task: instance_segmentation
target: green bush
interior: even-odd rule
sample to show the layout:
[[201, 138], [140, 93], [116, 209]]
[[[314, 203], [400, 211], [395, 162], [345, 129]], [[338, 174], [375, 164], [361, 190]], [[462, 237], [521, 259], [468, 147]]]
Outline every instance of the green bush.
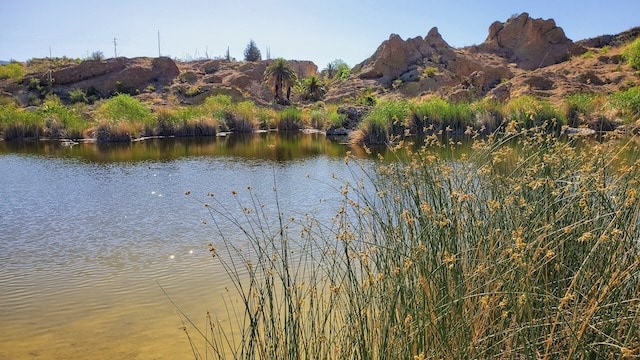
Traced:
[[99, 141], [126, 141], [127, 138], [136, 138], [140, 136], [152, 135], [156, 124], [154, 115], [145, 105], [138, 100], [127, 94], [119, 94], [102, 102], [95, 111], [97, 118], [101, 123], [97, 137]]
[[632, 68], [636, 70], [640, 70], [640, 37], [630, 44], [628, 48], [624, 51], [624, 57], [626, 58], [627, 62]]
[[622, 116], [626, 118], [629, 121], [637, 120], [638, 117], [640, 117], [640, 87], [633, 87], [625, 91], [615, 93], [610, 96], [610, 101], [612, 106], [620, 112]]
[[4, 65], [0, 65], [0, 79], [10, 79], [18, 81], [22, 80], [25, 72], [22, 64], [17, 62], [13, 62]]
[[61, 103], [60, 99], [54, 96], [48, 96], [40, 108], [40, 112], [45, 122], [44, 136], [51, 138], [71, 138], [75, 139], [83, 137], [83, 131], [88, 127], [88, 122], [74, 109], [66, 106]]
[[69, 93], [69, 98], [72, 104], [73, 103], [87, 103], [88, 101], [87, 95], [85, 91], [81, 89], [77, 88], [72, 90]]
[[594, 94], [590, 93], [578, 93], [568, 96], [565, 100], [565, 115], [569, 125], [576, 127], [580, 125], [582, 120], [583, 119], [591, 115], [596, 109], [595, 99], [598, 97]]
[[0, 106], [0, 131], [4, 140], [9, 140], [29, 138], [33, 138], [38, 139], [44, 131], [44, 123], [43, 118], [39, 112], [22, 109], [13, 104], [4, 106]]
[[280, 111], [277, 121], [276, 126], [279, 131], [285, 131], [298, 130], [302, 128], [302, 111], [295, 107], [288, 107]]

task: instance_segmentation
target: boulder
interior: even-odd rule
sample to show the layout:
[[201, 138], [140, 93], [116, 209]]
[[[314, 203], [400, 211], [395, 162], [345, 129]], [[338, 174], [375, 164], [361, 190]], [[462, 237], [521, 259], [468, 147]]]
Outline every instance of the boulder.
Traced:
[[485, 41], [480, 47], [485, 51], [491, 52], [507, 59], [511, 62], [517, 64], [519, 68], [530, 70], [558, 63], [568, 59], [572, 55], [580, 54], [586, 51], [583, 47], [576, 45], [566, 37], [564, 31], [556, 25], [554, 20], [532, 19], [527, 13], [523, 13], [518, 16], [513, 17], [505, 22], [495, 22], [490, 26], [488, 36]]
[[397, 34], [392, 34], [389, 38], [381, 44], [372, 56], [354, 67], [354, 72], [358, 73], [361, 79], [376, 79], [387, 86], [395, 79], [411, 70], [411, 66], [421, 64], [427, 59], [439, 63], [443, 63], [450, 60], [455, 57], [453, 50], [442, 38], [435, 26], [429, 32], [425, 38], [417, 37], [404, 40]]

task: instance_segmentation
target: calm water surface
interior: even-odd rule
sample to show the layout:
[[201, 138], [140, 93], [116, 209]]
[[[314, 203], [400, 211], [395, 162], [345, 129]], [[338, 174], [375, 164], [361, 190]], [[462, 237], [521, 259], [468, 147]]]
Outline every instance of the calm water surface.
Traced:
[[[236, 206], [230, 191], [237, 190], [242, 194], [250, 185], [271, 211], [275, 211], [272, 188], [277, 185], [281, 206], [287, 214], [300, 215], [311, 212], [320, 217], [331, 217], [341, 196], [332, 187], [341, 185], [333, 176], [348, 178], [350, 173], [343, 160], [347, 147], [315, 135], [281, 136], [269, 133], [250, 137], [189, 140], [169, 139], [103, 147], [92, 144], [81, 144], [68, 148], [55, 143], [0, 143], [0, 359], [193, 359], [190, 347], [175, 309], [163, 294], [158, 283], [164, 287], [178, 305], [196, 322], [204, 324], [206, 312], [220, 313], [227, 279], [208, 254], [207, 243], [220, 240], [203, 221], [209, 217], [199, 199], [205, 199], [208, 192], [215, 192], [221, 202]], [[233, 237], [233, 226], [226, 230]]]

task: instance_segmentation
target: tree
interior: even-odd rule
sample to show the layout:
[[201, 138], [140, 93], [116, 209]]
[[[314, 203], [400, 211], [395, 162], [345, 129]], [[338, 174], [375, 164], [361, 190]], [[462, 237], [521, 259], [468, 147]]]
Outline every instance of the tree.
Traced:
[[312, 75], [307, 77], [302, 80], [302, 86], [303, 92], [302, 97], [304, 100], [317, 101], [321, 100], [325, 93], [325, 89], [324, 85], [320, 79], [316, 75]]
[[349, 67], [342, 59], [336, 59], [328, 64], [322, 72], [325, 74], [328, 79], [338, 78], [339, 79], [346, 79], [350, 71]]
[[246, 61], [260, 61], [261, 59], [261, 54], [254, 40], [250, 40], [250, 41], [246, 48], [244, 52], [245, 60]]
[[336, 72], [336, 67], [334, 64], [334, 62], [331, 62], [327, 64], [327, 65], [323, 71], [322, 71], [328, 79], [332, 79], [335, 76]]
[[89, 58], [91, 60], [98, 60], [96, 61], [104, 60], [104, 55], [102, 51], [95, 51], [93, 52], [92, 52]]
[[[297, 77], [296, 73], [289, 66], [286, 60], [282, 58], [278, 58], [268, 66], [264, 74], [265, 80], [269, 83], [274, 95], [275, 102], [279, 104], [288, 105], [290, 101], [290, 95], [291, 89], [295, 84]], [[286, 99], [283, 95], [283, 89], [286, 88]]]

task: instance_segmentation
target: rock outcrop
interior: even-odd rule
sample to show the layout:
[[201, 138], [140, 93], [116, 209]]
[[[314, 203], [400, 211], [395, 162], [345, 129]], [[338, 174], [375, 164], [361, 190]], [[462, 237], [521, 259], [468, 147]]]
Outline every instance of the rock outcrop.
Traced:
[[[131, 59], [121, 58], [102, 60], [87, 60], [80, 63], [51, 73], [51, 77], [55, 86], [59, 89], [76, 88], [106, 96], [110, 95], [116, 92], [126, 92], [133, 93], [141, 91], [151, 84], [158, 86], [170, 84], [180, 73], [176, 64], [172, 59], [165, 57], [158, 58], [137, 58]], [[49, 74], [40, 75], [40, 81], [45, 84], [48, 80]]]
[[528, 13], [523, 13], [504, 22], [495, 22], [490, 26], [488, 36], [485, 41], [480, 47], [483, 51], [491, 52], [507, 59], [522, 69], [531, 70], [558, 63], [567, 59], [572, 55], [579, 54], [587, 50], [576, 45], [566, 37], [564, 31], [556, 25], [554, 20], [532, 19]]
[[[439, 33], [437, 28], [433, 27], [429, 32], [425, 38], [417, 37], [404, 40], [397, 34], [392, 34], [389, 39], [383, 42], [372, 56], [354, 67], [353, 71], [359, 74], [360, 79], [375, 79], [384, 84], [388, 84], [407, 73], [416, 70], [411, 68], [412, 65], [422, 65], [427, 60], [437, 63], [445, 63], [454, 57], [453, 49], [444, 41]], [[408, 73], [405, 78], [411, 77]]]

